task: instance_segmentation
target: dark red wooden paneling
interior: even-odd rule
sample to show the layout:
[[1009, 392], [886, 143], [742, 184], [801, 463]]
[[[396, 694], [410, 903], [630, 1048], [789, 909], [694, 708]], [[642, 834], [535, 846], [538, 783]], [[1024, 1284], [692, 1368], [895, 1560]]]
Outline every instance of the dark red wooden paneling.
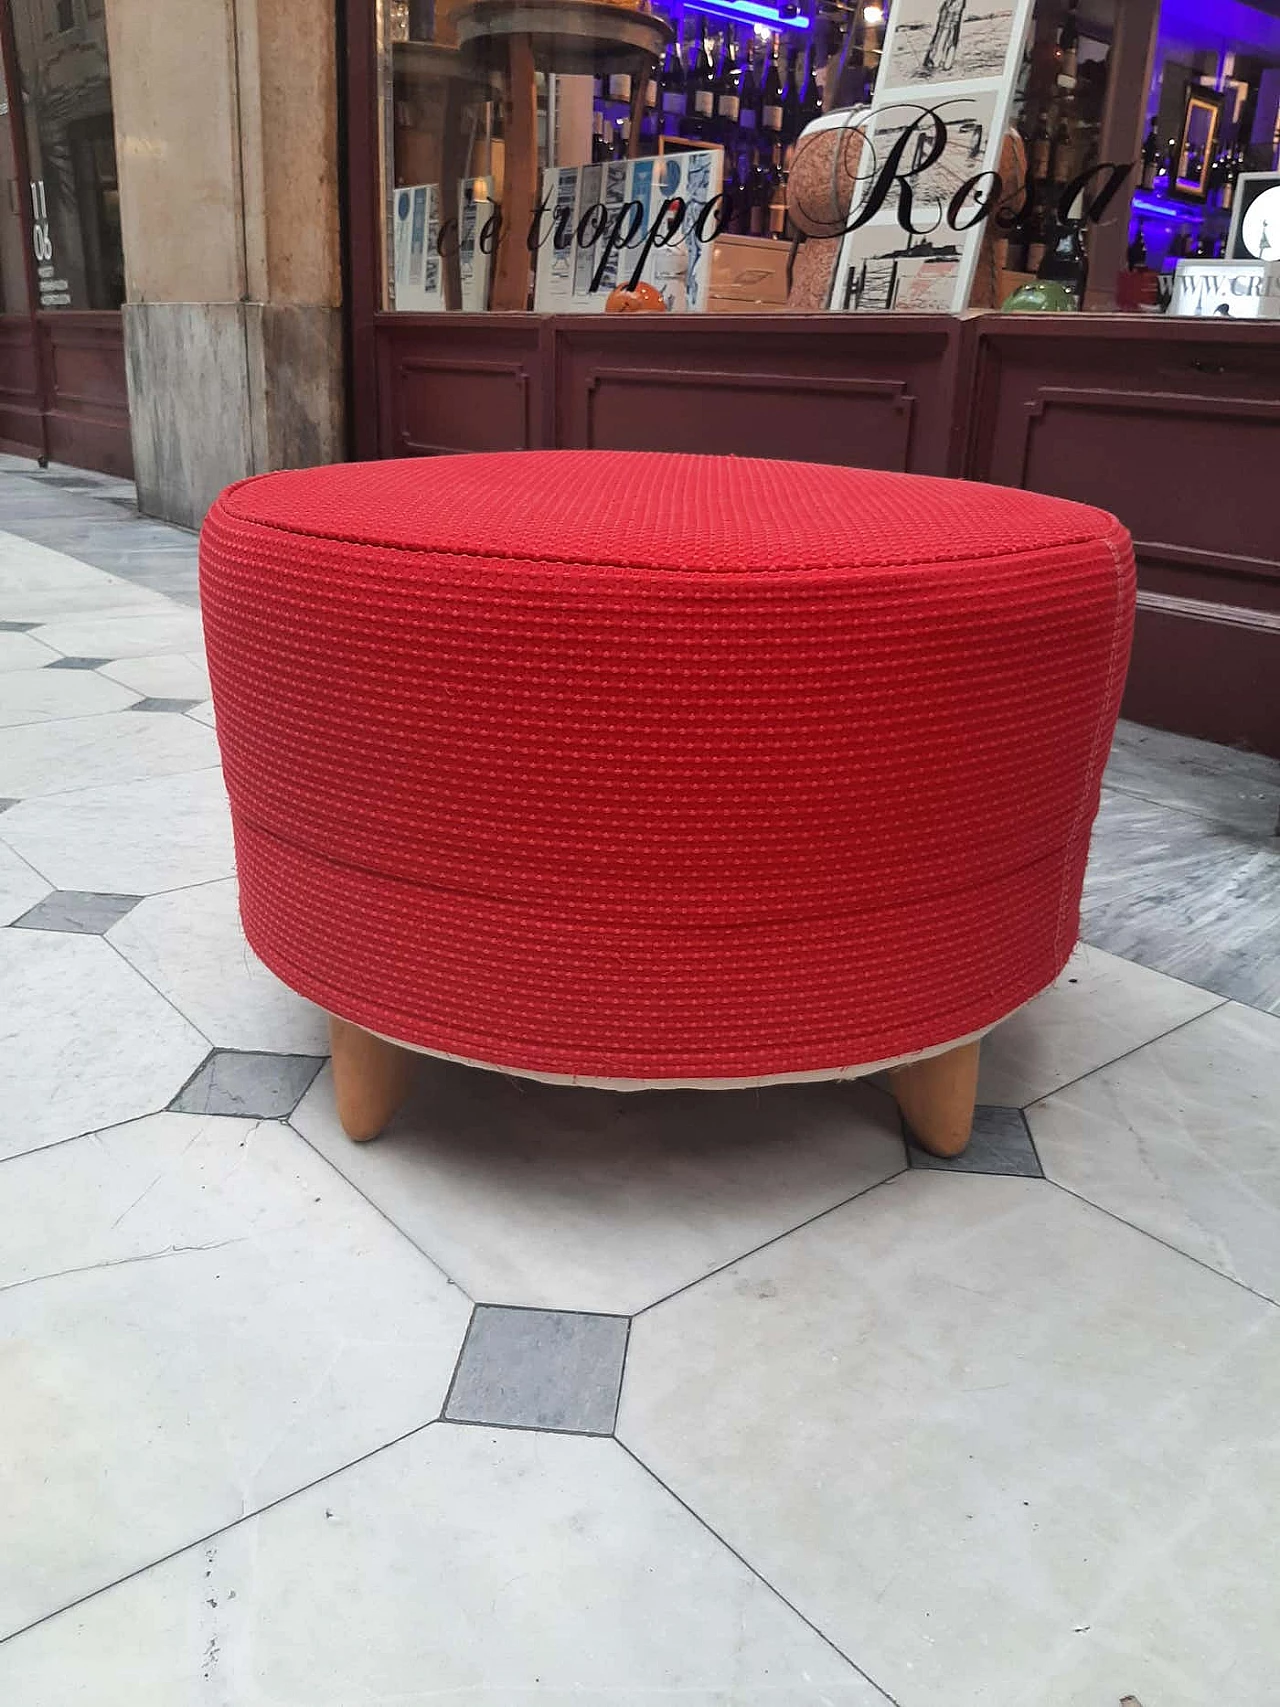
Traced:
[[0, 315], [0, 451], [37, 458], [43, 451], [39, 382], [34, 339], [29, 317]]
[[38, 316], [39, 333], [44, 342], [51, 394], [46, 410], [49, 451], [51, 459], [130, 478], [133, 470], [121, 315], [117, 312], [51, 311]]
[[645, 317], [560, 317], [554, 324], [556, 442], [562, 446], [713, 452], [787, 458], [940, 474], [948, 470], [962, 322], [946, 317], [723, 316]]
[[384, 456], [527, 449], [544, 444], [546, 366], [540, 321], [534, 316], [385, 316], [377, 324], [380, 429], [377, 450]]
[[1280, 328], [1102, 317], [1023, 323], [989, 316], [976, 323], [977, 359], [972, 427], [966, 471], [970, 476], [1080, 499], [1115, 511], [1135, 535], [1143, 586], [1178, 595], [1280, 609], [1280, 532], [1275, 523], [1275, 470], [1280, 467]]

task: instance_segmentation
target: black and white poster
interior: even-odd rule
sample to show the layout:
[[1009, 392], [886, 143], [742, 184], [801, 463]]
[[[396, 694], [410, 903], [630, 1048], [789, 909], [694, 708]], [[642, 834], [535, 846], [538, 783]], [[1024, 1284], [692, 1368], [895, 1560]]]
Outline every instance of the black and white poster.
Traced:
[[854, 204], [836, 272], [831, 308], [859, 312], [908, 310], [959, 313], [966, 309], [986, 225], [1003, 193], [998, 169], [1034, 0], [898, 0], [892, 8], [872, 109], [849, 117], [868, 138]]
[[1019, 14], [1027, 9], [1017, 0], [897, 0], [891, 11], [879, 81], [880, 87], [890, 89], [998, 79], [1004, 75], [1012, 41], [1017, 33], [1020, 53]]

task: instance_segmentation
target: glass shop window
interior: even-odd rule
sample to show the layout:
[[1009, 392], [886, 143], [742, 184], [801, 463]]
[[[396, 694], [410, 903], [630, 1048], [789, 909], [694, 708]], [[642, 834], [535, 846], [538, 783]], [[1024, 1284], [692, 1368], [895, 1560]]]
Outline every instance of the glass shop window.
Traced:
[[[1174, 287], [1180, 259], [1227, 259], [1241, 175], [1274, 168], [1280, 19], [1231, 0], [1232, 42], [1222, 39], [1201, 0], [1167, 0], [1140, 40], [1122, 34], [1118, 0], [379, 0], [379, 56], [384, 121], [385, 307], [400, 312], [960, 312], [969, 308], [1178, 310]], [[1268, 203], [1248, 227], [1255, 234], [1273, 229]], [[1240, 34], [1242, 15], [1258, 20], [1247, 48]]]
[[1164, 0], [1142, 120], [1144, 138], [1138, 180], [1132, 195], [1128, 232], [1132, 291], [1147, 310], [1218, 319], [1261, 318], [1280, 320], [1280, 17], [1272, 6]]
[[11, 0], [26, 123], [29, 181], [25, 188], [41, 309], [111, 310], [120, 308], [124, 295], [124, 270], [105, 20], [66, 0]]
[[25, 265], [26, 230], [24, 225], [22, 199], [27, 189], [20, 178], [14, 157], [9, 119], [9, 96], [0, 67], [0, 315], [26, 314], [28, 310]]

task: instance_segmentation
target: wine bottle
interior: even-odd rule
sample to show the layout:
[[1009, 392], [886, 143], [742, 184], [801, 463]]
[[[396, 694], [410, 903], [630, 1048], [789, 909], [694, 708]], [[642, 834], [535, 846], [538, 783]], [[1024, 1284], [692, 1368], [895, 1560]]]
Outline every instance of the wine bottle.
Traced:
[[687, 113], [689, 121], [686, 133], [692, 140], [712, 140], [711, 133], [714, 127], [716, 74], [705, 19], [700, 19], [696, 49], [688, 81]]
[[1030, 174], [1035, 181], [1042, 182], [1048, 180], [1052, 145], [1052, 139], [1048, 126], [1048, 116], [1046, 111], [1041, 110], [1030, 140], [1029, 155]]
[[787, 214], [787, 171], [783, 165], [781, 145], [776, 142], [773, 147], [770, 174], [772, 181], [770, 200], [768, 210], [768, 233], [771, 238], [782, 240], [786, 237]]
[[1047, 246], [1047, 211], [1041, 206], [1034, 209], [1028, 218], [1025, 266], [1027, 271], [1038, 275], [1045, 258]]
[[1128, 268], [1132, 271], [1145, 269], [1148, 263], [1148, 259], [1142, 222], [1138, 221], [1136, 231], [1133, 239], [1128, 246], [1127, 255]]
[[678, 30], [668, 45], [662, 72], [662, 123], [665, 134], [678, 136], [687, 105], [687, 76], [681, 39]]
[[749, 235], [751, 219], [751, 163], [749, 151], [743, 149], [737, 156], [733, 181], [731, 187], [732, 204], [730, 218], [732, 231], [739, 235]]
[[1238, 145], [1229, 152], [1226, 160], [1221, 195], [1221, 208], [1229, 213], [1233, 206], [1237, 179], [1240, 172], [1242, 163], [1240, 146]]
[[794, 47], [788, 52], [783, 100], [783, 116], [782, 135], [784, 143], [793, 142], [800, 129], [801, 86], [802, 78], [799, 49]]
[[1067, 184], [1075, 174], [1076, 147], [1071, 126], [1064, 112], [1060, 118], [1053, 137], [1051, 173], [1052, 181], [1057, 184]]
[[1078, 79], [1078, 48], [1079, 38], [1076, 11], [1077, 0], [1068, 0], [1068, 10], [1058, 32], [1055, 53], [1058, 87], [1066, 91], [1075, 91]]
[[632, 97], [632, 79], [630, 73], [616, 71], [609, 74], [607, 81], [607, 97], [611, 102], [629, 104]]
[[801, 132], [822, 113], [822, 91], [817, 79], [814, 64], [816, 44], [812, 44], [806, 56], [804, 75], [800, 91], [798, 128]]
[[661, 92], [659, 67], [655, 65], [653, 73], [646, 81], [644, 99], [640, 122], [640, 134], [642, 142], [641, 154], [656, 152], [656, 141], [662, 130], [661, 111]]
[[601, 163], [609, 157], [609, 148], [605, 138], [605, 123], [603, 113], [597, 108], [593, 111], [592, 126], [592, 162], [596, 164]]
[[776, 138], [780, 138], [783, 127], [783, 92], [778, 66], [779, 36], [775, 33], [771, 36], [764, 76], [761, 83], [758, 124], [758, 129], [770, 143]]
[[753, 137], [757, 128], [759, 99], [759, 87], [755, 69], [755, 38], [753, 29], [749, 27], [744, 30], [741, 50], [742, 68], [739, 86], [739, 126], [746, 139]]
[[767, 223], [767, 207], [771, 189], [765, 172], [760, 163], [760, 150], [752, 150], [752, 164], [748, 182], [749, 215], [748, 228], [750, 235], [761, 236], [765, 234]]
[[740, 96], [742, 69], [736, 32], [731, 28], [726, 33], [724, 51], [716, 81], [716, 117], [720, 140], [727, 149], [733, 145], [740, 118]]
[[1141, 187], [1146, 191], [1154, 188], [1159, 158], [1159, 147], [1156, 128], [1156, 120], [1153, 116], [1142, 149], [1142, 164]]
[[1082, 221], [1067, 219], [1062, 221], [1051, 215], [1042, 259], [1037, 270], [1038, 278], [1056, 281], [1067, 285], [1075, 296], [1078, 307], [1083, 307], [1088, 275], [1087, 257], [1082, 238]]
[[814, 33], [811, 51], [812, 77], [817, 90], [820, 113], [826, 106], [826, 85], [829, 72], [834, 67], [832, 39], [833, 27], [820, 13], [814, 20]]

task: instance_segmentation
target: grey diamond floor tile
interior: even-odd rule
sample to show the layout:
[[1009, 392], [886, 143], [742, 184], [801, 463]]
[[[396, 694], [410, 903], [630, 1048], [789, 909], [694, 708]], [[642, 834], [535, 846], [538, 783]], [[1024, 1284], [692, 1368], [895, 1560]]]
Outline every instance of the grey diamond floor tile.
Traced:
[[68, 656], [59, 658], [45, 667], [49, 669], [65, 669], [86, 670], [95, 669], [111, 661], [108, 657], [82, 657]]
[[234, 1115], [262, 1118], [282, 1118], [290, 1115], [324, 1062], [321, 1057], [215, 1049], [169, 1105], [172, 1111], [203, 1114]]
[[498, 1426], [598, 1435], [613, 1433], [629, 1329], [627, 1317], [480, 1305], [475, 1310], [444, 1412], [446, 1420]]
[[7, 632], [28, 632], [41, 625], [34, 622], [3, 620], [0, 624], [0, 631]]
[[0, 798], [0, 814], [12, 807], [20, 804], [20, 800], [13, 798]]
[[203, 702], [198, 699], [155, 697], [147, 697], [139, 700], [128, 709], [132, 711], [153, 712], [185, 713]]
[[142, 897], [135, 895], [55, 890], [14, 922], [14, 928], [102, 935], [137, 905]]
[[1015, 1108], [980, 1105], [975, 1112], [972, 1138], [966, 1151], [958, 1157], [945, 1159], [930, 1155], [913, 1142], [909, 1146], [910, 1163], [913, 1168], [1028, 1177], [1044, 1177], [1022, 1110]]

